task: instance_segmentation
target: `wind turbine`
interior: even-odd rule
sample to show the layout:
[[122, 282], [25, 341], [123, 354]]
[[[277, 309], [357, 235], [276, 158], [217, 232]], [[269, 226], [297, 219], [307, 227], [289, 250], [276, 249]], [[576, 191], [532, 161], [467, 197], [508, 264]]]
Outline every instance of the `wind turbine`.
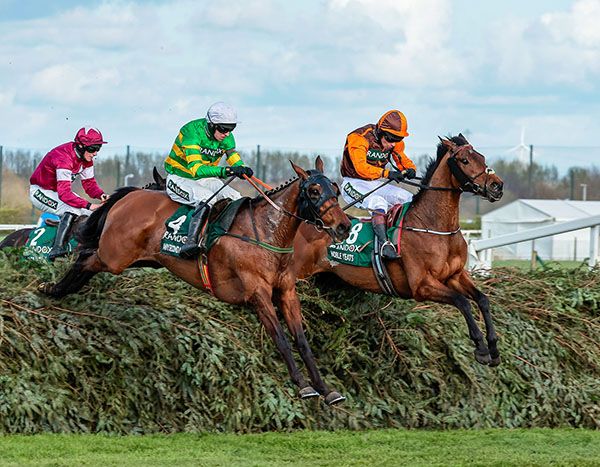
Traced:
[[528, 145], [525, 144], [525, 129], [523, 125], [521, 128], [521, 134], [520, 143], [516, 146], [506, 151], [509, 153], [516, 153], [518, 150], [519, 157], [519, 161], [524, 164], [528, 164], [528, 159], [527, 155], [530, 149]]

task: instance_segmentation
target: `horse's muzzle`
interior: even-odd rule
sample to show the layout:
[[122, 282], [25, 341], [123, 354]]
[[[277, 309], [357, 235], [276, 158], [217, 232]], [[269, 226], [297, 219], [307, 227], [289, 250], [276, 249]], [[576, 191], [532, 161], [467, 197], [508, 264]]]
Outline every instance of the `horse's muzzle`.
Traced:
[[351, 226], [351, 224], [349, 223], [340, 223], [335, 229], [333, 239], [336, 243], [339, 243], [343, 241], [347, 238], [348, 238]]
[[503, 182], [491, 182], [487, 188], [487, 194], [486, 198], [491, 202], [497, 201], [501, 199], [503, 195]]

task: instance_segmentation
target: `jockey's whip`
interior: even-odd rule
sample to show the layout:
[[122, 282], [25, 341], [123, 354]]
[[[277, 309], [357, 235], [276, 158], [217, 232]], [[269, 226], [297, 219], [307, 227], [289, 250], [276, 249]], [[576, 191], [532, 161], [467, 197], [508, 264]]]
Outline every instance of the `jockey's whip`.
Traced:
[[357, 203], [362, 201], [368, 196], [379, 189], [393, 181], [390, 178], [383, 183], [367, 193], [358, 198], [351, 203], [342, 208], [343, 211], [353, 206]]
[[[388, 180], [367, 193], [363, 195], [349, 204], [342, 208], [343, 211], [353, 206], [357, 203], [362, 201], [363, 200], [368, 196], [379, 189], [393, 181], [392, 179], [388, 179]], [[403, 180], [399, 182], [402, 183], [406, 183], [411, 184], [411, 183], [404, 180]], [[404, 175], [406, 173], [406, 169], [400, 172]], [[397, 168], [393, 163], [392, 165], [396, 170]], [[415, 177], [415, 179], [419, 178], [420, 177]]]

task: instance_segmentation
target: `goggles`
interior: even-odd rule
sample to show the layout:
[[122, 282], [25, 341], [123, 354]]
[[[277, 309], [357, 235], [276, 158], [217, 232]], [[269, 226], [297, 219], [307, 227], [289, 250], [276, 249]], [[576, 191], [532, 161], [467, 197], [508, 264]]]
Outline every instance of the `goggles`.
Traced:
[[384, 136], [388, 142], [393, 143], [402, 141], [405, 137], [400, 136], [381, 130], [383, 138]]
[[233, 131], [237, 125], [234, 123], [229, 124], [225, 123], [221, 123], [219, 124], [214, 124], [216, 130], [223, 134]]
[[98, 144], [95, 145], [85, 146], [84, 149], [86, 152], [93, 153], [97, 152], [101, 149], [102, 145]]

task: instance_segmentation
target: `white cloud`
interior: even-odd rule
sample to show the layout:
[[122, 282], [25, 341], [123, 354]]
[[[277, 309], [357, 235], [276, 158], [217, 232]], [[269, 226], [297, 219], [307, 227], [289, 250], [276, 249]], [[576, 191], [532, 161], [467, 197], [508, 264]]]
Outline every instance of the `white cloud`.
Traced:
[[[407, 144], [435, 144], [437, 134], [456, 133], [466, 128], [497, 143], [512, 130], [518, 140], [518, 121], [531, 117], [531, 134], [537, 134], [533, 125], [544, 125], [534, 113], [569, 116], [564, 104], [570, 93], [596, 87], [600, 76], [599, 31], [594, 25], [600, 0], [578, 0], [563, 12], [524, 14], [485, 2], [496, 22], [471, 27], [476, 20], [461, 2], [446, 0], [314, 0], [301, 3], [278, 0], [233, 0], [225, 4], [187, 0], [152, 2], [107, 0], [94, 7], [82, 5], [49, 17], [15, 21], [3, 20], [3, 38], [0, 44], [0, 103], [4, 113], [16, 117], [0, 119], [0, 144], [55, 145], [58, 135], [70, 134], [85, 122], [99, 126], [113, 145], [137, 144], [141, 146], [168, 148], [178, 129], [188, 120], [203, 116], [208, 105], [222, 99], [236, 106], [243, 122], [235, 134], [241, 146], [258, 144], [301, 148], [322, 146], [338, 152], [347, 131], [373, 120], [393, 106], [408, 114], [411, 136]], [[579, 123], [584, 110], [570, 111]], [[594, 124], [583, 127], [592, 132]]]
[[110, 93], [112, 88], [120, 83], [118, 70], [106, 69], [98, 69], [91, 71], [82, 70], [75, 65], [65, 64], [47, 67], [34, 74], [31, 80], [30, 92], [42, 100], [74, 104], [83, 103], [87, 105], [99, 102]]
[[566, 13], [548, 13], [542, 16], [541, 21], [548, 29], [552, 37], [558, 42], [572, 42], [578, 46], [595, 49], [600, 48], [600, 29], [597, 24], [600, 19], [600, 0], [580, 0], [575, 3], [570, 11]]
[[495, 58], [500, 75], [505, 82], [519, 84], [566, 84], [590, 88], [597, 85], [600, 75], [600, 30], [597, 26], [597, 22], [600, 17], [600, 0], [579, 0], [574, 3], [569, 11], [548, 13], [542, 15], [534, 20], [506, 18], [498, 22], [489, 48], [496, 51], [491, 61]]

